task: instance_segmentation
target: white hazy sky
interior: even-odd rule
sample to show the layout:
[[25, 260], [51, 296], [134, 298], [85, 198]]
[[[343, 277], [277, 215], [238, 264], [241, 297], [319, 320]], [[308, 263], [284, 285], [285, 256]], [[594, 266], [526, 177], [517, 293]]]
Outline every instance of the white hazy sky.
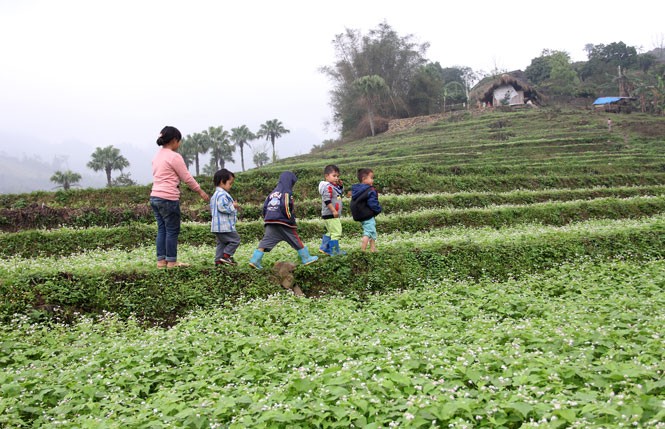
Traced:
[[[528, 1], [468, 1], [438, 2], [434, 0], [338, 0], [334, 2], [303, 1], [121, 0], [0, 0], [0, 135], [5, 143], [32, 141], [44, 145], [75, 141], [94, 146], [129, 144], [151, 153], [156, 150], [155, 140], [162, 125], [176, 125], [185, 135], [222, 124], [226, 130], [244, 124], [254, 131], [268, 119], [279, 119], [290, 132], [276, 143], [281, 157], [308, 152], [312, 145], [336, 136], [335, 130], [326, 131], [324, 124], [331, 116], [328, 93], [333, 86], [318, 68], [334, 63], [333, 37], [348, 28], [361, 30], [364, 35], [385, 20], [401, 37], [413, 33], [415, 42], [430, 42], [427, 58], [447, 66], [468, 66], [477, 71], [525, 69], [545, 48], [568, 51], [574, 61], [585, 60], [584, 44], [607, 44], [620, 41], [648, 52], [663, 41], [665, 1], [636, 0], [626, 3], [590, 0]], [[22, 142], [5, 151], [21, 153]]]

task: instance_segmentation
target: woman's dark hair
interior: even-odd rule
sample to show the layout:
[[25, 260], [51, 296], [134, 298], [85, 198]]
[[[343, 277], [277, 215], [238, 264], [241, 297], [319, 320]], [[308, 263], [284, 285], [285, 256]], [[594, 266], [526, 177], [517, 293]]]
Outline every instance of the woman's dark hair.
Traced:
[[215, 173], [213, 178], [213, 182], [216, 187], [220, 185], [220, 183], [225, 183], [229, 181], [233, 176], [234, 179], [235, 175], [232, 172], [226, 169], [220, 169]]
[[178, 141], [182, 140], [182, 135], [180, 131], [176, 128], [172, 126], [165, 126], [161, 131], [159, 137], [156, 142], [160, 146], [167, 144], [174, 139]]

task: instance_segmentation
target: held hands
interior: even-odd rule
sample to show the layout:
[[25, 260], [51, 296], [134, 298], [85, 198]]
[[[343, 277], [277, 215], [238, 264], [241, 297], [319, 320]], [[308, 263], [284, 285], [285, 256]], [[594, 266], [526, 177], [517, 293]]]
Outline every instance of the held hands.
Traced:
[[239, 209], [239, 205], [236, 199], [235, 201], [234, 199], [233, 203], [233, 207], [237, 210]]

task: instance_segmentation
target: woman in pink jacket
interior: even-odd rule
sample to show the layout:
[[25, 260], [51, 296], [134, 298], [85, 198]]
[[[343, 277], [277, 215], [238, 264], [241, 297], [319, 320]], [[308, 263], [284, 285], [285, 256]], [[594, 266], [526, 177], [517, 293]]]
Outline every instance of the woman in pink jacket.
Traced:
[[170, 126], [165, 126], [160, 133], [157, 143], [161, 148], [152, 160], [153, 183], [150, 198], [150, 204], [154, 212], [158, 227], [156, 242], [157, 254], [157, 268], [163, 268], [180, 267], [189, 265], [177, 261], [177, 243], [181, 222], [179, 181], [185, 182], [189, 188], [198, 193], [204, 201], [209, 201], [209, 196], [200, 186], [189, 172], [181, 155], [177, 151], [183, 136], [177, 128]]

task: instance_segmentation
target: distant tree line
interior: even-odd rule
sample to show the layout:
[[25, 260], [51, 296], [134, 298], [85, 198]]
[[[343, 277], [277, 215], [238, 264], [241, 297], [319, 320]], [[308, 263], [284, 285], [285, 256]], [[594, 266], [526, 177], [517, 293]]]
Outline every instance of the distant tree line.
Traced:
[[[476, 71], [464, 66], [443, 67], [437, 62], [430, 62], [425, 55], [430, 43], [415, 43], [411, 34], [402, 37], [385, 21], [364, 35], [357, 30], [348, 29], [334, 37], [333, 44], [337, 58], [333, 65], [322, 67], [321, 72], [328, 76], [334, 85], [330, 93], [334, 124], [338, 127], [342, 139], [351, 139], [373, 135], [386, 129], [388, 120], [439, 113], [455, 107], [468, 107], [470, 89], [484, 77], [501, 74], [507, 70]], [[578, 97], [595, 97], [603, 95], [631, 96], [639, 99], [644, 112], [662, 114], [665, 110], [665, 48], [661, 46], [648, 53], [638, 53], [636, 48], [619, 42], [608, 45], [586, 45], [588, 60], [572, 64], [569, 53], [545, 49], [540, 57], [534, 58], [525, 70], [526, 75], [536, 89], [547, 95]]]
[[587, 44], [585, 48], [588, 60], [572, 63], [569, 54], [563, 51], [543, 50], [541, 56], [533, 59], [525, 71], [527, 78], [540, 90], [547, 94], [578, 97], [595, 97], [609, 95], [615, 95], [625, 97], [634, 97], [639, 100], [641, 111], [646, 113], [661, 114], [665, 113], [665, 47], [662, 46], [646, 53], [638, 53], [637, 49], [622, 42], [615, 42], [608, 45], [600, 44]]
[[[102, 148], [98, 146], [91, 156], [91, 160], [86, 165], [94, 171], [104, 171], [106, 175], [108, 187], [117, 186], [129, 186], [137, 184], [131, 178], [129, 173], [123, 173], [123, 169], [130, 166], [129, 161], [121, 154], [119, 149], [109, 144], [109, 146]], [[78, 186], [81, 179], [81, 175], [70, 170], [64, 171], [57, 171], [51, 176], [50, 180], [57, 184], [56, 188], [62, 188], [68, 190], [74, 186]], [[112, 172], [115, 170], [120, 170], [121, 174], [117, 178], [112, 178]]]
[[[219, 169], [224, 168], [226, 162], [235, 162], [233, 155], [236, 149], [240, 150], [242, 172], [245, 171], [244, 154], [244, 147], [250, 147], [249, 142], [255, 140], [264, 138], [272, 144], [272, 162], [276, 161], [275, 141], [291, 131], [284, 127], [281, 121], [274, 119], [263, 123], [255, 134], [245, 124], [231, 129], [230, 133], [221, 126], [215, 127], [211, 126], [206, 130], [188, 135], [184, 138], [179, 150], [188, 168], [194, 163], [196, 176], [201, 173], [199, 155], [210, 153], [210, 161], [202, 170], [203, 174], [212, 175]], [[131, 179], [130, 173], [123, 173], [123, 169], [129, 167], [130, 163], [125, 157], [121, 155], [120, 150], [111, 145], [103, 148], [97, 147], [87, 165], [94, 171], [104, 171], [107, 178], [107, 186], [128, 186], [137, 184]], [[66, 190], [78, 185], [81, 179], [81, 175], [70, 170], [55, 172], [50, 179], [59, 188]], [[270, 162], [267, 152], [264, 148], [253, 152], [253, 163], [260, 168]], [[117, 178], [112, 178], [113, 170], [120, 170], [121, 174]]]
[[[222, 125], [217, 127], [211, 126], [206, 130], [188, 135], [183, 140], [179, 152], [183, 157], [188, 168], [194, 163], [196, 175], [203, 174], [212, 175], [219, 169], [224, 168], [226, 162], [235, 162], [233, 154], [238, 148], [240, 153], [242, 171], [245, 171], [244, 148], [251, 147], [249, 142], [260, 139], [265, 139], [272, 144], [272, 162], [276, 161], [275, 141], [291, 131], [284, 127], [281, 121], [274, 119], [261, 124], [258, 132], [252, 132], [245, 124], [226, 131]], [[253, 152], [253, 162], [258, 167], [265, 165], [269, 160], [266, 151], [260, 149]], [[200, 169], [200, 156], [207, 153], [211, 154], [209, 164]]]

